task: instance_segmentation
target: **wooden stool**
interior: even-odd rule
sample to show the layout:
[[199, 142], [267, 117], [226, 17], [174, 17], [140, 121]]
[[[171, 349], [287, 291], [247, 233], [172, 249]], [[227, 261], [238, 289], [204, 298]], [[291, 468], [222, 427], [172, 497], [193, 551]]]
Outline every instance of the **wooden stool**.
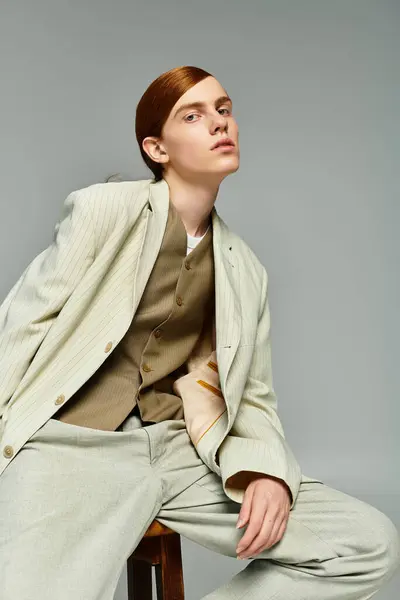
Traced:
[[154, 520], [149, 527], [137, 547], [127, 560], [128, 590], [128, 600], [152, 600], [152, 567], [155, 566], [157, 600], [184, 600], [184, 589], [180, 534]]

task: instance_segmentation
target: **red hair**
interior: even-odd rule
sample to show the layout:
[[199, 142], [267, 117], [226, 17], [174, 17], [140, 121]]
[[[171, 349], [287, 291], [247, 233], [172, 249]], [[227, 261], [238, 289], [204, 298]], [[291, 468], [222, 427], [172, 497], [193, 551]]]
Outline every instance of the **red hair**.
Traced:
[[212, 75], [206, 71], [200, 68], [192, 66], [178, 66], [162, 74], [150, 84], [142, 96], [137, 106], [136, 111], [135, 127], [136, 137], [142, 157], [146, 164], [153, 173], [155, 182], [160, 181], [163, 177], [163, 165], [152, 160], [144, 150], [142, 146], [143, 141], [147, 136], [161, 137], [163, 127], [173, 107], [180, 97], [188, 90], [196, 84], [207, 77]]

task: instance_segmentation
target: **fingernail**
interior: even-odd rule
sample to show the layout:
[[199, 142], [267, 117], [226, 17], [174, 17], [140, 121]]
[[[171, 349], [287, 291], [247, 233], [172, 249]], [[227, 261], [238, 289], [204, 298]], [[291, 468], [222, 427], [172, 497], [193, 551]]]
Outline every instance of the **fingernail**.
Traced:
[[236, 528], [238, 528], [242, 526], [243, 522], [242, 518], [241, 520], [240, 518], [237, 523]]

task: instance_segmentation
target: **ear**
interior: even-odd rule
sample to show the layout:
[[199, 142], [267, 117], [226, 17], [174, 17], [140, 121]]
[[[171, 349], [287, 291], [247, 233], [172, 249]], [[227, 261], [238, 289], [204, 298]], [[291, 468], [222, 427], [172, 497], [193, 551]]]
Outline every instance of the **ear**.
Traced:
[[142, 145], [143, 150], [147, 153], [151, 160], [158, 163], [165, 163], [169, 161], [169, 157], [162, 143], [158, 138], [149, 136], [143, 140]]

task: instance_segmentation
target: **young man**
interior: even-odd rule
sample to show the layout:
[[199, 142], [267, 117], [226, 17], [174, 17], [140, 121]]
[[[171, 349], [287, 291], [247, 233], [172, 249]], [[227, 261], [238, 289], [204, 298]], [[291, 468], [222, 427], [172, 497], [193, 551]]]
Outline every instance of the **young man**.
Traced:
[[142, 155], [155, 179], [97, 184], [70, 194], [65, 201], [63, 219], [57, 224], [53, 244], [32, 261], [0, 306], [0, 399], [1, 429], [0, 482], [0, 583], [2, 600], [71, 600], [111, 600], [126, 561], [154, 518], [188, 538], [222, 555], [254, 559], [229, 582], [209, 595], [208, 599], [290, 600], [368, 600], [392, 576], [399, 566], [399, 535], [391, 520], [378, 509], [304, 475], [285, 438], [272, 383], [267, 272], [248, 245], [229, 229], [214, 207], [221, 181], [239, 168], [238, 128], [227, 92], [212, 75], [195, 67], [180, 67], [162, 75], [149, 86], [136, 109], [136, 134]]

